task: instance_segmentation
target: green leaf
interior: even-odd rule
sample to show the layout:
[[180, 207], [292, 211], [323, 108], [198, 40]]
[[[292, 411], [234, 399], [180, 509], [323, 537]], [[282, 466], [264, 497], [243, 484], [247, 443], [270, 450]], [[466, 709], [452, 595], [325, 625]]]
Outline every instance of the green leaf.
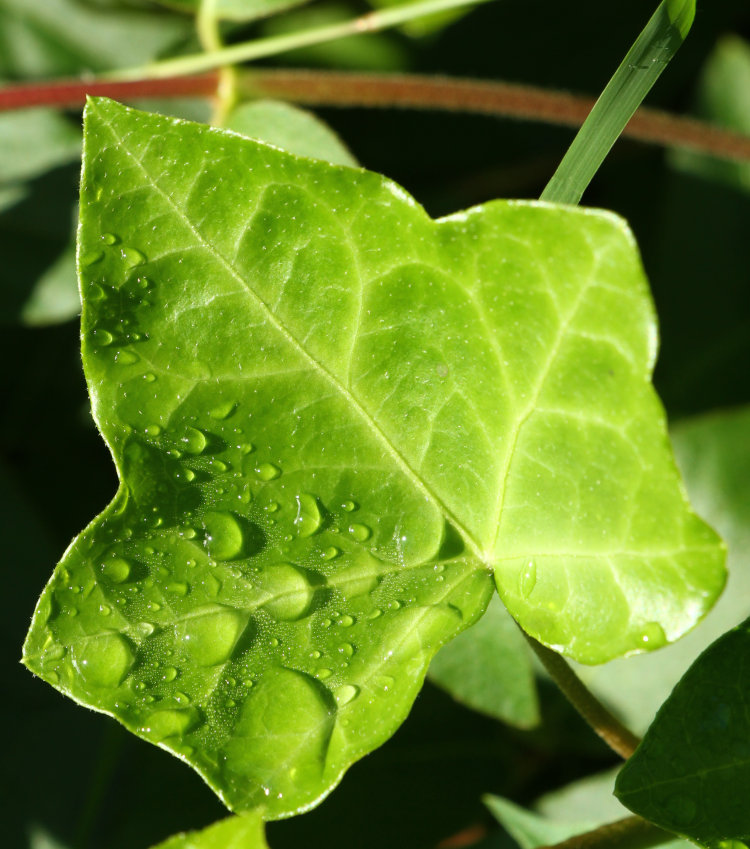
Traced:
[[214, 0], [214, 12], [217, 18], [225, 20], [230, 20], [239, 22], [255, 20], [274, 15], [291, 8], [305, 4], [311, 0]]
[[226, 122], [226, 127], [246, 136], [270, 143], [295, 154], [324, 160], [336, 164], [357, 167], [357, 162], [337, 135], [323, 122], [310, 112], [280, 101], [260, 100], [242, 104], [232, 111]]
[[95, 419], [115, 459], [121, 483], [114, 500], [70, 546], [40, 600], [25, 647], [25, 664], [56, 687], [190, 762], [233, 809], [263, 806], [267, 819], [285, 816], [317, 804], [351, 763], [387, 739], [407, 714], [434, 652], [483, 613], [491, 593], [491, 571], [511, 613], [535, 636], [589, 663], [656, 646], [691, 627], [711, 604], [723, 584], [723, 549], [715, 534], [688, 509], [668, 447], [661, 408], [648, 380], [655, 350], [654, 319], [640, 263], [625, 223], [607, 213], [525, 202], [496, 202], [434, 222], [401, 188], [374, 173], [303, 159], [224, 131], [138, 112], [98, 99], [87, 107], [79, 237], [83, 358]]
[[495, 818], [508, 832], [522, 849], [536, 849], [540, 846], [550, 846], [595, 828], [595, 823], [584, 823], [558, 822], [544, 818], [538, 814], [523, 808], [501, 797], [489, 795], [482, 798], [485, 804]]
[[188, 18], [150, 10], [97, 8], [85, 0], [0, 0], [0, 75], [13, 78], [69, 75], [144, 63], [155, 58], [185, 39], [190, 32], [191, 22]]
[[750, 836], [750, 811], [747, 800], [750, 783], [750, 715], [747, 695], [750, 690], [750, 618], [743, 624], [725, 634], [703, 653], [685, 674], [659, 712], [634, 755], [626, 762], [617, 779], [615, 792], [621, 802], [633, 811], [656, 824], [692, 839], [711, 844], [727, 840], [747, 840]]
[[430, 680], [450, 693], [455, 699], [469, 707], [518, 727], [529, 728], [539, 723], [539, 709], [533, 671], [526, 641], [498, 598], [494, 598], [479, 621], [440, 650], [430, 665], [429, 674]]
[[[734, 35], [721, 39], [706, 62], [701, 74], [697, 94], [697, 113], [704, 119], [720, 126], [750, 135], [750, 44]], [[750, 164], [745, 162], [722, 160], [684, 150], [674, 150], [670, 155], [672, 164], [684, 171], [750, 190]]]
[[658, 652], [614, 661], [604, 666], [577, 670], [591, 689], [607, 703], [613, 705], [629, 727], [642, 734], [651, 723], [658, 709], [699, 654], [725, 632], [728, 623], [741, 621], [747, 614], [750, 595], [750, 504], [747, 495], [747, 482], [750, 478], [750, 408], [745, 408], [686, 420], [671, 430], [676, 453], [693, 504], [721, 533], [729, 547], [728, 577], [727, 588], [704, 622], [680, 641]]
[[201, 830], [175, 835], [151, 849], [268, 849], [264, 834], [263, 820], [258, 813], [252, 813], [230, 817]]

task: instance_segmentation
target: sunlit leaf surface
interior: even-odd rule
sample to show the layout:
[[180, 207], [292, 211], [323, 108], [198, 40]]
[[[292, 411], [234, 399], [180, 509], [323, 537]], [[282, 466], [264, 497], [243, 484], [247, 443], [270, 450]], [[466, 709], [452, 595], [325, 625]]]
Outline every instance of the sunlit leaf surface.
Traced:
[[190, 762], [233, 809], [264, 808], [269, 819], [304, 810], [323, 798], [352, 762], [384, 741], [407, 714], [434, 652], [483, 613], [495, 582], [510, 611], [530, 633], [588, 663], [657, 646], [695, 624], [723, 584], [723, 550], [714, 533], [688, 510], [668, 447], [661, 408], [648, 380], [655, 350], [654, 319], [637, 253], [624, 222], [606, 213], [522, 202], [496, 202], [435, 222], [399, 187], [375, 174], [296, 157], [227, 132], [138, 112], [101, 99], [87, 110], [79, 251], [83, 301], [83, 358], [96, 421], [114, 456], [122, 484], [114, 500], [70, 546], [40, 600], [25, 648], [26, 665], [70, 696], [118, 718], [128, 728]]

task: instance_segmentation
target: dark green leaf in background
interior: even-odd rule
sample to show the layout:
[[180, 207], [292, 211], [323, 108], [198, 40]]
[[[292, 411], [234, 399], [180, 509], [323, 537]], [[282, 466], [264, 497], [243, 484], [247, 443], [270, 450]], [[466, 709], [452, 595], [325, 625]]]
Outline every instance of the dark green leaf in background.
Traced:
[[295, 813], [319, 802], [352, 762], [387, 739], [409, 710], [433, 653], [482, 614], [491, 593], [490, 568], [509, 609], [531, 633], [589, 663], [660, 645], [695, 624], [723, 584], [723, 551], [714, 533], [689, 511], [668, 449], [662, 411], [648, 381], [655, 348], [654, 318], [634, 244], [622, 221], [607, 213], [529, 203], [493, 203], [434, 222], [396, 185], [368, 172], [305, 160], [218, 130], [140, 113], [97, 100], [88, 112], [79, 255], [84, 300], [83, 353], [95, 418], [115, 458], [122, 484], [114, 501], [69, 548], [40, 601], [25, 649], [26, 664], [71, 697], [116, 717], [137, 734], [182, 756], [235, 809], [262, 806], [268, 819]]
[[265, 840], [263, 822], [258, 812], [230, 817], [199, 831], [175, 835], [152, 849], [269, 849]]
[[702, 654], [683, 677], [660, 710], [636, 752], [626, 763], [617, 779], [615, 793], [626, 806], [650, 821], [693, 839], [713, 845], [725, 840], [747, 840], [750, 836], [750, 652], [750, 623], [750, 619], [724, 635]]
[[337, 135], [323, 122], [310, 112], [280, 101], [259, 100], [242, 104], [235, 108], [228, 117], [226, 127], [242, 134], [277, 146], [298, 155], [321, 159], [331, 163], [356, 167], [357, 162]]
[[462, 704], [518, 727], [530, 728], [539, 722], [539, 708], [529, 650], [525, 640], [516, 624], [496, 596], [480, 620], [441, 649], [430, 665], [429, 674], [430, 680], [447, 691]]

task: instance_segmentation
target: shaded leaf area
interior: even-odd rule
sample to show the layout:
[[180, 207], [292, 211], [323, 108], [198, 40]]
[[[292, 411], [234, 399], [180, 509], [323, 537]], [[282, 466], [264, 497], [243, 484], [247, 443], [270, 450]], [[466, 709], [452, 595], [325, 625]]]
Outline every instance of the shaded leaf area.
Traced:
[[700, 626], [676, 643], [654, 654], [618, 660], [596, 669], [578, 668], [578, 672], [599, 697], [616, 709], [628, 726], [641, 733], [649, 726], [657, 710], [695, 658], [725, 631], [727, 626], [742, 621], [750, 610], [750, 487], [750, 408], [734, 410], [686, 420], [672, 429], [673, 444], [692, 502], [701, 514], [716, 527], [728, 544], [729, 552], [727, 587], [714, 608]]
[[180, 16], [149, 9], [98, 6], [86, 0], [0, 0], [0, 76], [10, 78], [64, 76], [144, 63], [176, 47], [185, 41], [191, 32], [192, 22]]
[[338, 136], [324, 123], [311, 112], [280, 101], [268, 100], [258, 100], [239, 105], [228, 116], [226, 127], [242, 134], [274, 145], [297, 155], [320, 159], [336, 164], [355, 167], [359, 164]]
[[550, 846], [592, 829], [598, 824], [593, 821], [561, 822], [547, 819], [532, 811], [527, 810], [504, 798], [490, 795], [484, 797], [483, 801], [495, 818], [513, 838], [520, 849], [536, 849], [540, 846]]
[[429, 667], [429, 679], [444, 689], [460, 702], [485, 714], [522, 728], [532, 727], [539, 722], [539, 706], [530, 655], [520, 630], [496, 596], [480, 620], [441, 649]]
[[[211, 15], [217, 19], [239, 22], [248, 22], [277, 14], [291, 8], [305, 4], [311, 0], [204, 0], [202, 1], [210, 3]], [[162, 5], [182, 11], [193, 13], [197, 12], [201, 4], [202, 0], [156, 0]]]
[[263, 821], [258, 812], [230, 817], [199, 831], [178, 834], [152, 848], [154, 849], [269, 849], [265, 839]]
[[353, 761], [384, 741], [405, 717], [435, 650], [482, 614], [491, 593], [489, 566], [512, 613], [533, 633], [589, 661], [660, 644], [693, 624], [721, 587], [723, 552], [714, 534], [688, 510], [667, 448], [662, 412], [648, 382], [654, 343], [653, 319], [638, 259], [623, 223], [607, 214], [530, 204], [498, 203], [434, 223], [402, 190], [377, 175], [301, 159], [239, 137], [94, 101], [88, 113], [79, 254], [84, 295], [83, 354], [95, 417], [117, 463], [122, 485], [109, 508], [72, 544], [40, 601], [25, 649], [26, 663], [62, 691], [117, 718], [136, 733], [171, 750], [195, 766], [230, 807], [262, 807], [271, 819], [319, 802]]
[[707, 844], [717, 844], [726, 840], [747, 840], [750, 836], [750, 811], [747, 805], [747, 790], [750, 785], [750, 715], [748, 697], [750, 689], [750, 624], [749, 620], [724, 635], [701, 655], [682, 678], [658, 713], [637, 751], [626, 763], [617, 779], [615, 793], [624, 805], [656, 824]]
[[45, 324], [69, 319], [81, 310], [75, 273], [74, 232], [75, 195], [79, 178], [80, 130], [63, 116], [46, 108], [0, 115], [0, 251], [3, 257], [0, 319], [3, 323], [18, 321], [29, 324]]

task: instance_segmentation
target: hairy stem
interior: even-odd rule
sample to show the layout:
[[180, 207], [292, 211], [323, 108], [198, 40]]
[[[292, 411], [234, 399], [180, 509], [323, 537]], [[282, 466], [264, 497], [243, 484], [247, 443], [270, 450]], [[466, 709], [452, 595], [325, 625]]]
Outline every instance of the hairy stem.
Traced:
[[562, 656], [543, 645], [524, 632], [526, 638], [539, 659], [567, 699], [601, 739], [614, 751], [624, 759], [629, 759], [641, 741], [603, 706], [578, 677]]
[[675, 839], [675, 835], [656, 826], [637, 816], [632, 816], [604, 825], [591, 831], [580, 834], [570, 838], [551, 847], [541, 847], [541, 849], [646, 849]]
[[[593, 98], [521, 85], [468, 79], [420, 75], [368, 74], [310, 70], [260, 69], [240, 73], [239, 88], [244, 96], [273, 97], [311, 106], [420, 109], [516, 118], [574, 127], [580, 126], [594, 103]], [[0, 111], [39, 106], [79, 107], [84, 103], [86, 95], [106, 96], [121, 100], [216, 95], [219, 77], [216, 71], [182, 77], [114, 82], [53, 81], [0, 87]], [[723, 130], [710, 124], [652, 109], [641, 107], [622, 132], [625, 137], [653, 144], [680, 147], [724, 158], [750, 162], [750, 136]]]

